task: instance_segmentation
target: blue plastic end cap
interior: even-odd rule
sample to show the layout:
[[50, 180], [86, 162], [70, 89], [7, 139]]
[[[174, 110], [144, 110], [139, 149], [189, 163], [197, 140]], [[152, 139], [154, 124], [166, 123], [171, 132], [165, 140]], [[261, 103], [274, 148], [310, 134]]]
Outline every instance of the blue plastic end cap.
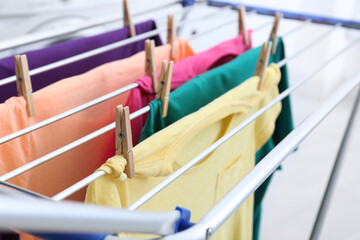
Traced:
[[190, 222], [191, 212], [191, 211], [185, 208], [179, 207], [177, 206], [175, 210], [179, 211], [180, 213], [180, 217], [175, 227], [175, 233], [185, 230], [195, 225], [194, 223]]
[[181, 5], [182, 3], [183, 7], [187, 7], [193, 5], [195, 2], [195, 0], [182, 0]]

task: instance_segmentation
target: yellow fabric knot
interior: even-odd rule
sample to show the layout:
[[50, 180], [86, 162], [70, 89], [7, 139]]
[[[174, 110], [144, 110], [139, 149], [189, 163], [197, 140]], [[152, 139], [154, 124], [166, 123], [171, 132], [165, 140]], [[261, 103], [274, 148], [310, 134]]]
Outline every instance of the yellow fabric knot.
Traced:
[[123, 156], [119, 155], [115, 155], [115, 156], [108, 159], [97, 171], [101, 170], [106, 172], [106, 173], [111, 175], [116, 179], [119, 181], [124, 181], [128, 178], [127, 177], [126, 173], [124, 173], [124, 170], [127, 163]]

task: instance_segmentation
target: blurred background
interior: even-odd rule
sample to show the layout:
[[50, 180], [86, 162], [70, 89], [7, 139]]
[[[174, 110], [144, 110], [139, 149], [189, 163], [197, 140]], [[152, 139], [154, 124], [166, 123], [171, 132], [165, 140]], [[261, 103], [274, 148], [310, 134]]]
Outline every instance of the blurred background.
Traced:
[[[305, 239], [309, 238], [315, 218], [350, 112], [355, 97], [354, 93], [344, 100], [299, 147], [298, 151], [289, 156], [284, 163], [281, 171], [276, 172], [264, 201], [261, 234], [261, 239]], [[122, 0], [11, 0], [0, 0], [0, 46], [25, 38], [46, 34], [65, 32], [61, 36], [15, 48], [0, 51], [0, 57], [10, 56], [27, 50], [39, 48], [70, 39], [93, 35], [122, 27]], [[237, 35], [237, 12], [229, 9], [223, 10], [200, 3], [186, 9], [170, 0], [155, 0], [151, 1], [129, 0], [134, 23], [150, 18], [156, 20], [158, 26], [166, 27], [166, 14], [175, 13], [178, 19], [192, 19], [214, 13], [213, 17], [200, 20], [179, 28], [178, 35], [187, 38], [195, 51], [199, 52]], [[359, 186], [360, 156], [360, 135], [359, 120], [357, 126], [338, 182], [320, 239], [360, 239], [360, 190]], [[336, 87], [360, 71], [360, 43], [358, 45], [335, 60], [292, 95], [292, 106], [296, 126], [318, 107]], [[315, 44], [300, 56], [289, 63], [290, 83], [295, 83], [310, 74], [323, 62], [330, 58], [346, 45], [360, 36], [360, 30], [338, 28], [331, 35]], [[253, 5], [360, 21], [360, 1], [352, 0], [294, 0], [290, 1], [280, 0], [254, 0], [252, 1], [231, 1]], [[284, 37], [287, 55], [290, 56], [333, 27], [315, 24], [309, 24], [302, 29]], [[273, 21], [273, 17], [263, 16], [248, 12], [246, 19], [247, 28], [254, 29]], [[253, 42], [256, 47], [267, 40], [271, 29], [271, 24], [253, 32]], [[298, 21], [282, 19], [280, 24], [279, 35], [283, 35], [304, 23]], [[88, 29], [88, 25], [114, 19], [111, 23], [99, 25]], [[87, 28], [81, 31], [73, 31], [80, 28]], [[234, 18], [232, 23], [223, 24]]]

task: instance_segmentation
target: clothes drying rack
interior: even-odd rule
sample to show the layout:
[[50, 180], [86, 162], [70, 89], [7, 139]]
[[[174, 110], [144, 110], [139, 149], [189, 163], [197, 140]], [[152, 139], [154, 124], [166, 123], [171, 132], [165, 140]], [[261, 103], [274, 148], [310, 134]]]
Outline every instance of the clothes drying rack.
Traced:
[[[189, 220], [186, 210], [179, 209], [174, 211], [157, 213], [134, 211], [194, 166], [213, 151], [277, 103], [285, 98], [313, 77], [338, 57], [360, 43], [359, 37], [319, 65], [311, 74], [300, 80], [283, 92], [269, 103], [225, 135], [167, 178], [157, 186], [136, 201], [126, 209], [117, 209], [106, 207], [85, 205], [76, 203], [59, 202], [104, 174], [100, 171], [93, 174], [53, 197], [48, 198], [5, 182], [25, 172], [115, 128], [115, 122], [109, 125], [19, 168], [1, 176], [0, 201], [0, 228], [6, 229], [11, 228], [29, 232], [66, 233], [97, 233], [109, 232], [147, 233], [163, 236], [155, 239], [209, 239], [234, 212], [280, 165], [335, 107], [360, 84], [360, 72], [337, 88], [315, 112], [310, 115], [302, 122], [259, 163], [198, 222], [185, 230], [175, 233], [176, 223]], [[345, 20], [244, 5], [251, 15], [261, 14], [274, 16], [276, 12], [282, 13], [284, 18], [303, 21], [303, 23], [282, 36], [289, 35], [311, 23], [333, 25], [331, 29], [294, 54], [277, 63], [279, 69], [310, 48], [315, 43], [325, 38], [335, 30], [341, 27], [360, 29], [360, 22], [350, 21]], [[344, 134], [310, 238], [314, 240], [318, 238], [338, 175], [338, 166], [343, 161], [359, 111], [360, 94], [359, 90]], [[137, 87], [137, 83], [130, 85], [39, 123], [4, 137], [0, 138], [0, 144], [4, 143], [84, 110], [113, 97]], [[158, 29], [63, 60], [30, 71], [31, 76], [58, 67], [143, 39], [162, 33], [166, 28]], [[209, 5], [225, 9], [236, 8], [239, 4], [216, 1], [206, 1]], [[149, 111], [149, 106], [131, 114], [131, 120]], [[15, 81], [15, 76], [0, 80], [0, 86]], [[203, 17], [180, 21], [179, 27], [194, 21], [203, 19]], [[193, 1], [184, 1], [184, 6], [191, 7], [196, 7], [197, 3]], [[122, 238], [109, 234], [103, 237], [107, 240]], [[272, 23], [272, 21], [253, 29], [257, 31]], [[44, 39], [58, 35], [51, 36], [44, 34]], [[217, 29], [216, 27], [203, 34]], [[27, 43], [19, 42], [19, 46]]]

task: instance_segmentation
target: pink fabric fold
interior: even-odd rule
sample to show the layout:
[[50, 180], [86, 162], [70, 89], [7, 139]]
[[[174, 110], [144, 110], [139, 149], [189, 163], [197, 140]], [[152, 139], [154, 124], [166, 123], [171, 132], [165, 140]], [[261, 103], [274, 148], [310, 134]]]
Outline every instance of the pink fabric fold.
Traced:
[[[174, 65], [171, 86], [171, 91], [173, 91], [184, 83], [205, 72], [229, 62], [242, 53], [252, 48], [251, 34], [251, 30], [248, 31], [249, 39], [249, 46], [245, 46], [242, 34], [241, 35], [221, 43], [218, 45], [195, 55], [185, 58]], [[152, 88], [152, 80], [150, 76], [145, 76], [136, 80], [139, 85], [139, 87], [132, 90], [131, 91], [128, 99], [126, 105], [129, 106], [130, 112], [134, 112], [146, 106], [155, 99], [156, 94], [154, 92]], [[144, 114], [131, 121], [133, 142], [134, 147], [139, 141], [140, 135], [147, 118], [147, 114]], [[156, 75], [160, 76], [160, 70]]]

